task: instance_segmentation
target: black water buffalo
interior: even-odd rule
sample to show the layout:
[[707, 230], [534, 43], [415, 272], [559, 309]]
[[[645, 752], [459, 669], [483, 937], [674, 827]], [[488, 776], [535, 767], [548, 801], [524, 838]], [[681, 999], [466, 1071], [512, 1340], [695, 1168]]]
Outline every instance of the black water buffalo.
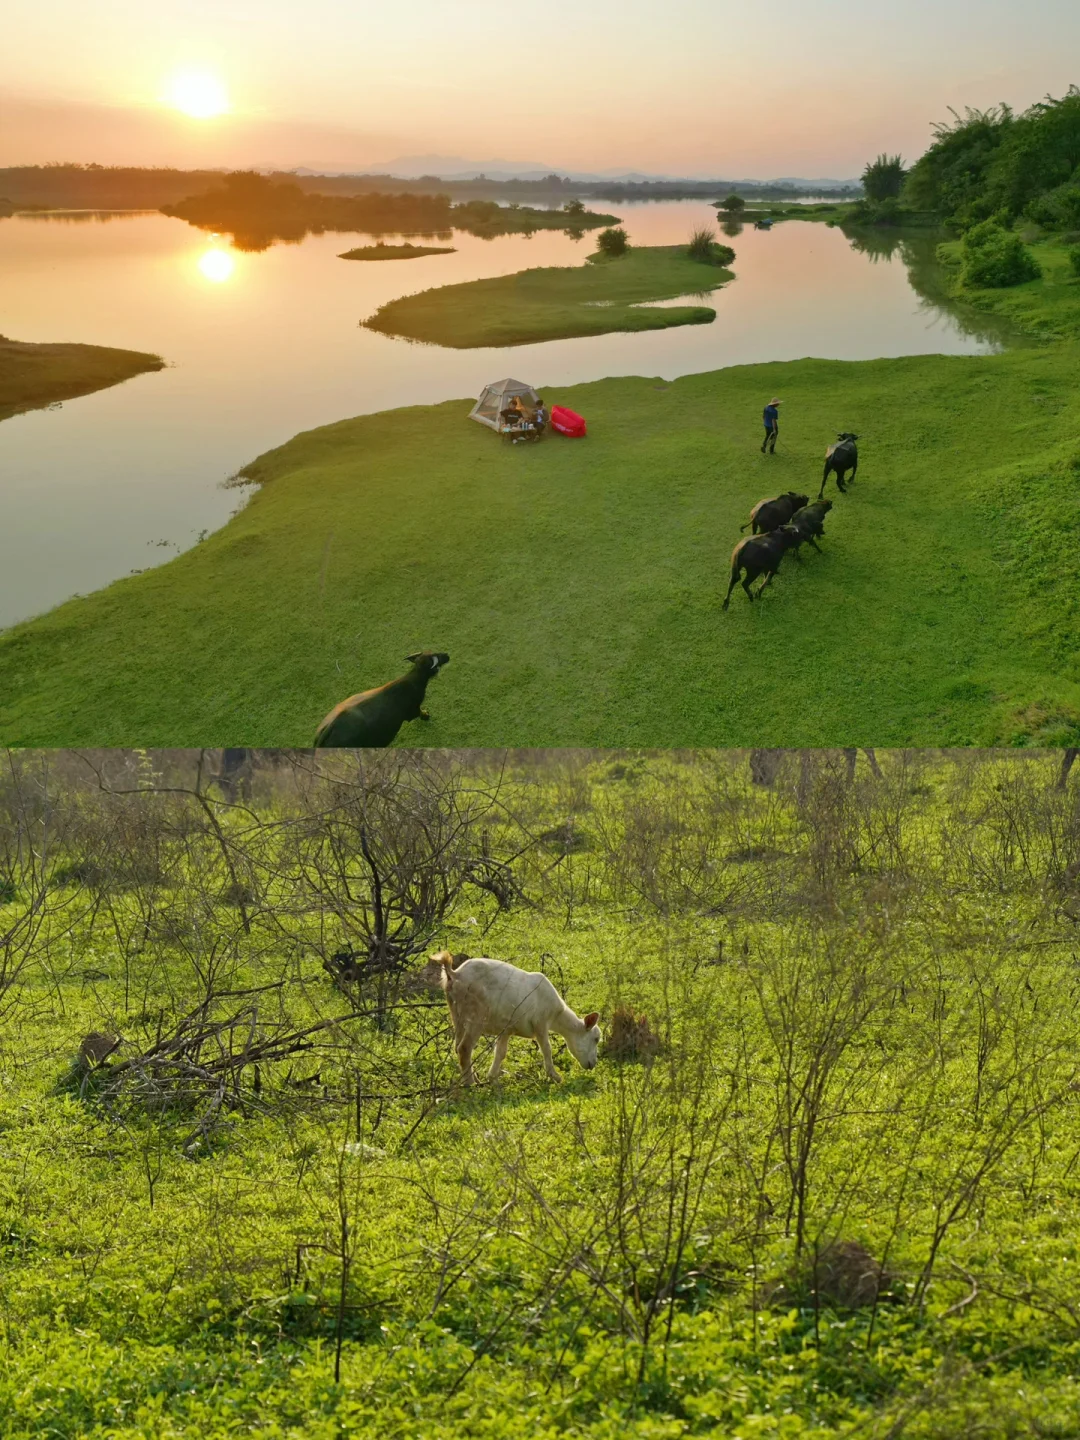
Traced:
[[758, 592], [759, 596], [772, 580], [786, 551], [799, 543], [798, 533], [788, 524], [765, 535], [744, 538], [735, 545], [731, 559], [731, 574], [729, 587], [722, 609], [728, 610], [731, 594], [743, 571], [742, 585], [751, 602], [755, 598], [750, 588], [751, 582], [763, 573], [766, 577]]
[[796, 511], [807, 505], [809, 497], [791, 492], [787, 492], [781, 496], [759, 501], [752, 509], [749, 521], [739, 528], [743, 531], [750, 526], [754, 535], [772, 532], [787, 522]]
[[389, 745], [405, 721], [430, 718], [423, 705], [427, 684], [450, 659], [449, 654], [438, 652], [421, 652], [406, 657], [412, 667], [406, 675], [377, 688], [354, 695], [335, 706], [320, 725], [314, 743], [316, 748], [379, 748]]
[[819, 500], [803, 507], [792, 516], [788, 528], [795, 530], [799, 538], [792, 547], [798, 556], [801, 544], [807, 542], [821, 553], [815, 537], [824, 535], [823, 524], [825, 516], [833, 507], [832, 500]]
[[842, 493], [846, 491], [845, 478], [847, 470], [851, 471], [851, 480], [854, 480], [858, 466], [858, 456], [856, 443], [858, 436], [849, 432], [840, 432], [836, 443], [827, 448], [819, 498], [823, 496], [825, 484], [831, 472], [835, 473], [838, 487]]

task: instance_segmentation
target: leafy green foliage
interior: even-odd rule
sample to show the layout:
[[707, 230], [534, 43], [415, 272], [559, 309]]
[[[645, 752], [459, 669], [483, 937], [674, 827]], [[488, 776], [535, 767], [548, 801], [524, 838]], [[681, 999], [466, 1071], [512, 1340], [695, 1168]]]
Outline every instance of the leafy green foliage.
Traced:
[[597, 238], [597, 251], [601, 254], [608, 257], [616, 257], [625, 254], [629, 247], [628, 235], [623, 227], [612, 227], [600, 232]]
[[906, 201], [918, 209], [935, 210], [960, 229], [999, 214], [1007, 223], [1025, 214], [1052, 228], [1076, 226], [1073, 192], [1080, 183], [1080, 89], [1073, 85], [1061, 99], [1047, 98], [1017, 116], [1007, 105], [983, 111], [969, 109], [950, 123], [936, 126], [934, 143], [911, 169], [905, 189]]
[[899, 198], [907, 172], [900, 154], [889, 156], [882, 153], [872, 162], [868, 163], [863, 172], [861, 180], [866, 197], [873, 202], [878, 202]]
[[974, 226], [964, 234], [962, 246], [961, 283], [968, 289], [1003, 288], [1020, 284], [1041, 277], [1042, 271], [1036, 258], [1016, 233], [1009, 231], [991, 219]]
[[1073, 273], [1076, 277], [1080, 278], [1080, 246], [1074, 246], [1068, 251], [1068, 256], [1071, 269]]
[[1031, 203], [1027, 212], [1034, 221], [1048, 229], [1071, 231], [1080, 230], [1080, 184], [1068, 183], [1047, 192]]
[[738, 194], [732, 193], [727, 196], [720, 204], [720, 208], [731, 215], [737, 215], [744, 211], [746, 207], [746, 202], [744, 198]]
[[[150, 755], [134, 794], [135, 756], [98, 757], [99, 776], [63, 756], [13, 756], [0, 783], [0, 833], [19, 836], [26, 962], [0, 995], [1, 1277], [0, 1434], [168, 1440], [187, 1434], [512, 1440], [570, 1434], [593, 1440], [721, 1435], [855, 1437], [1071, 1436], [1076, 1420], [1077, 1028], [1074, 939], [1080, 841], [1074, 788], [1060, 788], [1058, 755], [952, 757], [900, 751], [849, 764], [840, 752], [785, 753], [769, 784], [752, 785], [745, 754], [558, 755], [431, 762], [456, 837], [512, 869], [528, 903], [507, 908], [478, 888], [444, 917], [440, 942], [545, 969], [573, 1005], [624, 1015], [649, 1045], [583, 1074], [556, 1045], [563, 1086], [544, 1082], [531, 1046], [513, 1041], [502, 1086], [459, 1090], [442, 996], [404, 985], [382, 1023], [359, 991], [354, 1014], [317, 960], [372, 888], [340, 828], [387, 779], [415, 784], [424, 766], [392, 756], [267, 764], [244, 808], [224, 806], [199, 784], [193, 755]], [[109, 1067], [93, 1089], [57, 1091], [57, 1071], [107, 1015], [124, 1040], [110, 1067], [243, 992], [248, 996], [244, 1046], [260, 1045], [268, 1025], [311, 1026], [305, 1050], [259, 1066], [259, 1081], [229, 1089], [203, 1145], [192, 1146], [190, 1105], [108, 1099]], [[37, 868], [42, 835], [70, 873], [91, 848], [109, 876], [132, 847], [155, 854], [155, 878], [126, 889], [46, 886]], [[231, 866], [258, 889], [247, 923], [217, 898]], [[557, 864], [536, 838], [572, 823], [582, 843]], [[883, 1268], [890, 1285], [875, 1301], [864, 1277]], [[317, 895], [309, 888], [320, 853], [330, 862]], [[837, 1255], [860, 1262], [838, 1280]]]

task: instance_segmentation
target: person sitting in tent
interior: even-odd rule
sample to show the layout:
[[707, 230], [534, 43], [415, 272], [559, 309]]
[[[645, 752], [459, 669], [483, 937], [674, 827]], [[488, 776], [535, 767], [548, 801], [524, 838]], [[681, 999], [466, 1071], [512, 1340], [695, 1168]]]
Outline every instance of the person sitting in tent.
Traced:
[[519, 396], [515, 395], [511, 399], [508, 405], [502, 410], [500, 418], [504, 425], [519, 427], [524, 423], [525, 413]]

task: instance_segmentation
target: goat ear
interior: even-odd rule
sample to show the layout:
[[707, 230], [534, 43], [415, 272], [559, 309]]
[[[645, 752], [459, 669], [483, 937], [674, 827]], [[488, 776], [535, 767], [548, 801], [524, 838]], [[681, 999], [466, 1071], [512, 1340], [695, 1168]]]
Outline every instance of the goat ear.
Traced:
[[598, 1012], [592, 1012], [584, 1017], [584, 1024], [586, 1029], [591, 1029], [597, 1024], [599, 1017]]

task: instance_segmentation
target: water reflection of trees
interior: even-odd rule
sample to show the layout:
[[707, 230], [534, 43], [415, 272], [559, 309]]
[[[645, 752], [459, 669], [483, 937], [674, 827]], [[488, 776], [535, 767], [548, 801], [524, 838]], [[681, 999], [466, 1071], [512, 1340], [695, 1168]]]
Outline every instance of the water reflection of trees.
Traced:
[[875, 227], [844, 232], [852, 248], [873, 263], [899, 261], [906, 267], [909, 284], [919, 299], [921, 311], [947, 322], [960, 335], [996, 346], [1019, 342], [1015, 330], [1002, 318], [979, 311], [949, 295], [945, 269], [938, 258], [938, 247], [945, 235], [936, 231], [910, 231], [889, 227]]
[[[82, 210], [13, 210], [9, 212], [21, 220], [44, 221], [54, 223], [71, 224], [103, 223], [160, 213], [155, 210], [139, 208], [139, 209]], [[6, 218], [5, 212], [0, 211], [0, 218]]]

